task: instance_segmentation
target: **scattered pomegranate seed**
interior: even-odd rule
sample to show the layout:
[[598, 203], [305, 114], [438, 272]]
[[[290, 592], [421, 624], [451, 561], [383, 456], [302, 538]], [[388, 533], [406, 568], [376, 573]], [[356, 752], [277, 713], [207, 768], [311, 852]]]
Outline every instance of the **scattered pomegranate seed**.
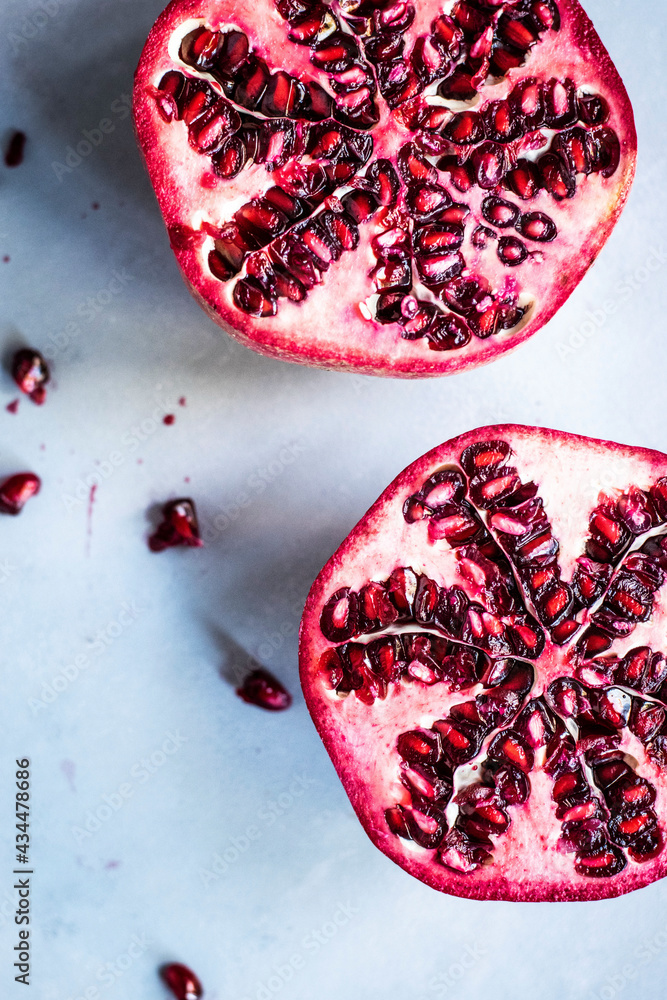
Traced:
[[17, 398], [6, 405], [6, 409], [9, 413], [14, 414], [18, 413], [19, 404], [20, 400]]
[[289, 708], [292, 702], [292, 697], [280, 681], [264, 668], [258, 668], [250, 673], [236, 692], [241, 699], [247, 703], [252, 704], [270, 711], [279, 711]]
[[166, 414], [163, 418], [163, 422], [165, 425], [170, 426], [174, 424], [176, 419], [174, 414]]
[[200, 1000], [203, 996], [203, 988], [198, 978], [187, 966], [177, 963], [172, 963], [163, 967], [160, 971], [161, 978], [177, 1000]]
[[19, 514], [27, 501], [39, 492], [41, 485], [41, 479], [32, 473], [21, 473], [8, 478], [0, 487], [0, 512], [13, 515]]
[[169, 502], [163, 506], [163, 521], [148, 541], [149, 547], [153, 552], [159, 552], [171, 547], [183, 545], [191, 547], [202, 547], [198, 521], [194, 501], [189, 498], [181, 498]]
[[22, 131], [15, 131], [11, 137], [5, 153], [5, 166], [12, 168], [20, 165], [23, 161], [25, 145], [27, 137]]
[[[187, 0], [174, 0], [174, 17], [157, 23], [145, 48], [137, 74], [137, 132], [168, 226], [173, 252], [190, 254], [189, 282], [217, 322], [249, 346], [315, 364], [322, 362], [317, 301], [330, 300], [327, 365], [388, 374], [434, 374], [477, 364], [531, 335], [579, 280], [614, 223], [632, 177], [636, 149], [631, 108], [617, 74], [591, 31], [583, 50], [576, 1], [572, 17], [561, 16], [557, 0], [451, 0], [444, 15], [437, 0], [419, 5], [403, 0], [352, 0], [333, 5], [316, 0], [258, 0], [242, 29], [235, 25], [231, 0], [203, 4], [202, 13], [216, 11], [206, 24], [191, 24]], [[210, 214], [202, 190], [225, 180], [219, 191], [230, 207], [224, 224]], [[479, 201], [479, 188], [502, 207], [486, 227], [471, 226]], [[197, 182], [188, 186], [187, 207], [198, 228], [173, 222], [182, 204], [184, 164]], [[269, 54], [265, 25], [276, 24], [276, 13], [284, 23], [285, 44]], [[557, 69], [577, 71], [586, 62], [586, 93], [578, 80], [551, 76]], [[359, 270], [359, 257], [371, 243], [378, 266]], [[496, 256], [512, 274], [502, 289], [495, 278]], [[457, 303], [457, 287], [474, 283], [481, 293]], [[531, 210], [536, 197], [542, 210], [553, 200], [553, 215]], [[552, 45], [569, 57], [555, 66]], [[499, 78], [508, 74], [502, 100], [497, 100]], [[280, 66], [284, 62], [299, 67], [298, 78]], [[476, 103], [456, 113], [449, 103]], [[616, 174], [598, 201], [594, 192]], [[388, 236], [399, 225], [407, 240]], [[453, 204], [454, 189], [469, 203]], [[438, 170], [448, 175], [448, 188], [441, 185]], [[476, 253], [494, 240], [490, 253]], [[436, 92], [445, 102], [431, 105]], [[302, 333], [295, 339], [292, 319]]]
[[36, 350], [29, 348], [17, 351], [14, 357], [12, 367], [12, 375], [18, 387], [38, 405], [42, 405], [46, 397], [46, 386], [50, 380], [50, 374], [48, 366], [43, 356]]

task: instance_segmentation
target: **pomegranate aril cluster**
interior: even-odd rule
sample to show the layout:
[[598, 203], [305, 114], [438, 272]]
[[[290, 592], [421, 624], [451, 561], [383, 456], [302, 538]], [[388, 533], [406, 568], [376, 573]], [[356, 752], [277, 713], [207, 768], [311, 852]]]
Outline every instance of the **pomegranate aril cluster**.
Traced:
[[[231, 276], [245, 266], [245, 275], [234, 286], [234, 301], [241, 310], [253, 315], [275, 315], [281, 297], [297, 302], [303, 300], [314, 286], [321, 283], [327, 270], [346, 251], [355, 250], [359, 240], [359, 224], [368, 220], [380, 207], [382, 195], [398, 189], [394, 171], [390, 164], [376, 161], [366, 173], [365, 187], [350, 191], [339, 200], [328, 197], [349, 179], [354, 161], [362, 164], [370, 153], [369, 143], [340, 126], [329, 128], [325, 125], [310, 133], [307, 148], [314, 163], [305, 176], [302, 171], [277, 171], [277, 186], [237, 211], [233, 222], [219, 234], [209, 258], [210, 269], [219, 277]], [[339, 147], [345, 147], [346, 158], [323, 167], [317, 160], [340, 153]], [[314, 212], [327, 199], [331, 207]], [[267, 251], [256, 252], [256, 248], [265, 246]]]
[[[238, 210], [231, 221], [220, 228], [204, 224], [204, 235], [215, 239], [208, 260], [211, 271], [222, 282], [246, 271], [233, 288], [236, 307], [251, 315], [267, 317], [276, 314], [279, 297], [301, 302], [344, 251], [356, 249], [359, 237], [358, 224], [370, 218], [382, 204], [394, 204], [398, 191], [398, 179], [391, 164], [377, 160], [364, 179], [357, 178], [358, 190], [349, 191], [340, 201], [331, 197], [367, 163], [374, 145], [371, 138], [327, 117], [331, 112], [330, 103], [316, 102], [321, 113], [304, 114], [301, 103], [290, 108], [291, 118], [266, 118], [239, 112], [205, 81], [193, 81], [174, 71], [163, 79], [158, 93], [168, 92], [167, 115], [188, 122], [191, 144], [202, 153], [210, 154], [214, 171], [223, 178], [234, 178], [248, 162], [263, 163], [272, 174], [276, 185]], [[258, 105], [258, 89], [251, 97], [234, 83], [225, 92], [237, 103], [267, 116], [266, 95], [272, 95], [274, 110], [276, 89], [273, 84], [263, 86], [264, 102]], [[217, 63], [203, 66], [193, 51], [200, 37], [213, 34], [201, 28], [183, 47], [182, 56], [196, 67], [221, 76], [219, 65], [229, 46], [216, 41], [221, 50]], [[176, 234], [176, 240], [196, 239], [196, 234]], [[283, 83], [287, 93], [294, 94], [294, 81]], [[269, 80], [282, 79], [286, 74], [274, 74]], [[321, 123], [311, 126], [308, 116]], [[329, 200], [332, 208], [321, 208]]]
[[[446, 311], [411, 294], [402, 272], [400, 282], [376, 281], [379, 298], [374, 316], [380, 323], [400, 322], [404, 339], [426, 338], [432, 350], [450, 350], [465, 346], [473, 334], [482, 339], [517, 326], [526, 311], [515, 292], [498, 294], [484, 277], [470, 273], [464, 251], [470, 256], [493, 242], [498, 259], [508, 268], [517, 267], [532, 257], [540, 258], [539, 246], [554, 241], [559, 232], [552, 218], [542, 211], [526, 211], [499, 192], [503, 188], [527, 202], [544, 188], [558, 201], [576, 194], [576, 174], [610, 170], [606, 145], [613, 144], [611, 129], [602, 129], [588, 133], [582, 126], [560, 134], [553, 140], [551, 149], [535, 164], [510, 153], [508, 144], [540, 126], [555, 129], [559, 122], [549, 110], [560, 99], [571, 103], [574, 120], [590, 112], [580, 109], [572, 85], [553, 80], [547, 85], [523, 81], [508, 101], [487, 103], [482, 110], [454, 113], [427, 105], [411, 109], [406, 121], [416, 132], [416, 142], [403, 145], [397, 160], [406, 187], [402, 196], [412, 223], [412, 248], [419, 282], [439, 298]], [[464, 196], [475, 186], [492, 191], [481, 204], [485, 225], [477, 224], [467, 204], [453, 200], [447, 182]], [[385, 245], [392, 237], [387, 234], [373, 243], [380, 264], [386, 263]], [[529, 123], [520, 107], [530, 99], [536, 106]], [[615, 170], [620, 152], [617, 139], [613, 159]], [[446, 152], [433, 164], [435, 153]]]
[[608, 655], [580, 662], [576, 670], [576, 679], [570, 683], [577, 686], [576, 691], [585, 690], [588, 684], [589, 700], [601, 713], [603, 721], [619, 730], [626, 727], [645, 745], [648, 756], [661, 766], [667, 766], [667, 664], [665, 655], [646, 646], [632, 648], [623, 656]]
[[[446, 718], [436, 721], [430, 729], [402, 733], [397, 742], [397, 751], [402, 760], [401, 780], [410, 794], [411, 806], [397, 805], [386, 810], [386, 819], [391, 831], [428, 849], [440, 848], [439, 858], [442, 863], [466, 875], [492, 856], [493, 847], [489, 834], [502, 834], [510, 825], [509, 807], [524, 803], [529, 798], [530, 784], [526, 775], [533, 767], [533, 752], [529, 742], [518, 729], [503, 727], [490, 743], [487, 756], [479, 768], [483, 779], [459, 791], [453, 800], [458, 808], [456, 820], [449, 831], [444, 816], [452, 796], [455, 769], [477, 757], [487, 736], [498, 726], [502, 726], [516, 716], [533, 682], [532, 667], [520, 661], [506, 660], [487, 663], [481, 681], [486, 689], [473, 700], [454, 705]], [[424, 817], [437, 821], [437, 829], [425, 830]]]
[[[417, 653], [417, 658], [440, 664], [429, 683], [443, 679], [440, 655], [446, 656], [443, 647], [437, 645], [438, 632], [454, 643], [465, 643], [493, 656], [521, 655], [529, 658], [538, 656], [544, 645], [543, 633], [536, 621], [519, 607], [519, 597], [509, 577], [504, 575], [502, 569], [496, 574], [489, 573], [488, 586], [479, 587], [479, 601], [472, 600], [460, 586], [442, 587], [424, 574], [418, 574], [410, 567], [400, 567], [384, 582], [371, 582], [358, 593], [344, 588], [333, 594], [324, 607], [321, 618], [321, 629], [328, 641], [342, 643], [349, 639], [382, 630], [393, 624], [408, 624], [432, 630], [436, 634], [430, 637], [436, 645]], [[393, 636], [365, 646], [352, 643], [353, 653], [366, 663], [366, 670], [381, 677], [384, 669], [383, 657], [374, 657], [379, 645], [389, 641], [396, 661], [396, 676], [386, 676], [385, 680], [395, 680], [402, 676], [419, 676], [418, 667], [411, 667], [409, 656], [414, 654], [413, 648], [401, 648], [401, 637]], [[467, 557], [483, 574], [489, 561], [477, 547], [468, 546]], [[349, 660], [351, 646], [339, 647]]]
[[[411, 217], [411, 226], [397, 226], [384, 231], [374, 238], [373, 247], [378, 264], [371, 274], [377, 294], [374, 319], [383, 324], [397, 322], [401, 325], [401, 337], [410, 340], [425, 338], [431, 350], [456, 350], [468, 344], [473, 334], [483, 339], [501, 330], [515, 327], [526, 311], [518, 307], [516, 294], [494, 295], [485, 278], [461, 277], [467, 266], [461, 248], [464, 241], [466, 221], [470, 213], [466, 205], [454, 202], [445, 188], [435, 182], [436, 171], [416, 150], [411, 142], [399, 152], [399, 169], [407, 185], [403, 195]], [[441, 300], [443, 308], [420, 296], [412, 284], [418, 282]]]
[[[460, 549], [460, 555], [469, 572], [475, 572], [485, 586], [493, 570], [481, 562], [477, 554], [460, 548], [475, 542], [480, 553], [503, 570], [507, 586], [514, 586], [515, 609], [533, 612], [540, 625], [550, 630], [552, 639], [559, 642], [563, 630], [561, 624], [573, 603], [571, 589], [561, 581], [557, 558], [559, 550], [535, 483], [523, 483], [516, 468], [507, 464], [510, 456], [509, 446], [504, 441], [490, 441], [471, 446], [461, 455], [461, 465], [467, 477], [456, 471], [438, 474], [441, 478], [447, 475], [459, 483], [458, 489], [441, 504], [442, 492], [431, 492], [435, 477], [431, 477], [420, 491], [405, 502], [404, 515], [407, 521], [428, 520], [428, 532], [430, 540], [445, 539], [453, 548]], [[539, 656], [544, 646], [543, 632], [534, 618], [528, 618], [517, 628], [521, 647], [498, 651], [499, 655], [513, 653], [526, 656]], [[480, 511], [485, 512], [487, 528], [481, 518]]]
[[[651, 538], [650, 533], [667, 525], [667, 479], [660, 479], [649, 491], [643, 491], [634, 486], [617, 498], [603, 497], [590, 516], [590, 532], [585, 555], [580, 558], [573, 579], [573, 587], [578, 605], [591, 609], [589, 619], [591, 623], [579, 640], [578, 647], [584, 657], [594, 656], [609, 649], [615, 638], [631, 635], [638, 623], [649, 620], [653, 611], [654, 595], [664, 583], [667, 566], [667, 540], [659, 534]], [[640, 537], [647, 534], [648, 538], [639, 546]]]
[[[572, 850], [585, 850], [584, 858], [577, 860], [578, 870], [587, 869], [583, 873], [598, 877], [616, 874], [628, 863], [620, 848], [627, 849], [634, 861], [649, 861], [663, 846], [657, 827], [657, 818], [651, 806], [655, 799], [655, 787], [637, 774], [632, 765], [618, 750], [621, 730], [628, 725], [634, 731], [631, 715], [636, 720], [635, 700], [620, 687], [591, 689], [571, 679], [559, 678], [549, 687], [548, 698], [558, 715], [575, 723], [578, 734], [576, 744], [572, 736], [561, 729], [558, 751], [553, 758], [551, 773], [555, 776], [554, 797], [560, 804], [556, 816], [564, 821], [564, 843]], [[596, 786], [604, 792], [602, 796], [589, 786], [585, 772], [593, 772]], [[655, 704], [660, 716], [651, 728], [664, 722], [664, 710]], [[615, 857], [608, 859], [608, 865], [602, 861], [608, 853]]]
[[316, 0], [276, 0], [276, 9], [289, 26], [288, 38], [299, 45], [309, 46], [311, 50], [310, 60], [314, 66], [327, 73], [331, 87], [336, 95], [333, 102], [333, 116], [337, 119], [360, 129], [370, 128], [380, 120], [375, 100], [375, 76], [363, 57], [359, 40], [354, 34], [344, 30], [331, 8]]
[[353, 691], [358, 699], [368, 704], [386, 696], [389, 685], [403, 679], [416, 681], [428, 685], [445, 682], [454, 690], [462, 690], [471, 687], [479, 680], [483, 658], [479, 653], [455, 642], [449, 642], [436, 636], [407, 632], [400, 635], [385, 636], [367, 643], [349, 642], [327, 651], [320, 666], [327, 674], [330, 686], [343, 696]]

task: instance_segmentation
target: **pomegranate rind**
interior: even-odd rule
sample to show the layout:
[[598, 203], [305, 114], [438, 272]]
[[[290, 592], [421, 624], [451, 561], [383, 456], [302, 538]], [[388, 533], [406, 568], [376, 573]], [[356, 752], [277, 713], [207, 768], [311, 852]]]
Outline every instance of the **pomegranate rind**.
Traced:
[[[375, 293], [370, 273], [378, 264], [371, 245], [387, 210], [360, 226], [359, 248], [343, 255], [301, 303], [281, 299], [277, 315], [262, 319], [243, 314], [233, 302], [234, 281], [222, 282], [213, 276], [206, 261], [213, 242], [207, 238], [197, 245], [173, 247], [180, 269], [194, 297], [220, 327], [257, 352], [292, 362], [382, 376], [425, 377], [454, 373], [489, 362], [511, 351], [535, 334], [562, 306], [596, 258], [608, 238], [626, 202], [635, 171], [636, 137], [632, 108], [623, 83], [592, 24], [577, 0], [558, 0], [562, 24], [531, 51], [524, 65], [511, 71], [491, 92], [492, 99], [503, 99], [518, 82], [527, 77], [574, 79], [580, 88], [604, 95], [610, 106], [609, 126], [618, 134], [621, 149], [619, 166], [609, 179], [599, 174], [578, 180], [585, 193], [559, 203], [543, 190], [521, 209], [546, 212], [555, 221], [562, 236], [545, 251], [545, 260], [530, 257], [520, 268], [504, 269], [498, 260], [485, 259], [486, 274], [498, 287], [517, 278], [532, 305], [517, 327], [482, 340], [474, 336], [466, 346], [450, 351], [430, 350], [425, 339], [403, 340], [397, 323], [384, 325], [364, 317], [360, 307]], [[268, 65], [328, 86], [326, 75], [309, 61], [309, 49], [286, 42], [287, 27], [269, 0], [261, 0], [250, 8], [229, 0], [214, 4], [200, 0], [174, 0], [158, 19], [149, 36], [135, 76], [134, 115], [137, 138], [168, 230], [185, 226], [197, 230], [204, 219], [219, 224], [228, 221], [239, 206], [271, 186], [271, 175], [254, 163], [231, 181], [216, 179], [209, 160], [188, 145], [187, 129], [161, 119], [155, 100], [155, 88], [167, 71], [184, 68], [169, 40], [204, 21], [213, 31], [232, 24], [244, 31]], [[380, 122], [372, 131], [376, 156], [394, 158], [399, 147], [413, 136], [399, 126], [379, 97]], [[440, 9], [424, 4], [406, 35], [406, 52]], [[465, 200], [482, 222], [479, 207], [487, 192], [477, 188], [463, 198], [446, 183], [455, 200]]]
[[[464, 701], [466, 692], [451, 692], [445, 682], [428, 687], [414, 683], [390, 684], [386, 698], [367, 705], [352, 695], [342, 698], [333, 691], [319, 663], [323, 653], [332, 647], [320, 630], [321, 611], [331, 595], [345, 586], [357, 591], [370, 580], [385, 580], [397, 566], [410, 566], [444, 586], [461, 582], [452, 550], [428, 543], [426, 525], [405, 523], [403, 504], [436, 470], [457, 464], [463, 449], [479, 441], [508, 441], [524, 482], [536, 480], [561, 551], [559, 561], [564, 579], [570, 579], [578, 556], [583, 552], [588, 532], [588, 519], [604, 483], [626, 491], [631, 485], [648, 486], [667, 474], [667, 454], [556, 431], [516, 425], [497, 425], [473, 430], [434, 449], [405, 469], [385, 490], [322, 569], [310, 591], [301, 621], [299, 644], [300, 676], [305, 699], [317, 730], [367, 835], [380, 850], [413, 876], [441, 892], [476, 899], [523, 901], [583, 901], [621, 896], [667, 875], [667, 851], [640, 864], [630, 858], [624, 870], [612, 878], [591, 878], [576, 874], [573, 855], [557, 850], [561, 824], [555, 817], [556, 804], [552, 799], [553, 781], [542, 769], [530, 772], [532, 792], [526, 807], [510, 808], [511, 825], [495, 843], [492, 862], [467, 875], [458, 874], [435, 860], [435, 854], [393, 834], [386, 825], [385, 808], [409, 800], [399, 778], [398, 735], [442, 720], [452, 705]], [[640, 741], [624, 728], [619, 751], [639, 761], [636, 771], [657, 789], [655, 808], [663, 841], [667, 822], [667, 771], [650, 759]], [[638, 626], [632, 636], [621, 640], [620, 654], [645, 643], [664, 650], [667, 636], [667, 614], [657, 596], [653, 622]], [[536, 680], [531, 697], [544, 691], [554, 678], [568, 673], [567, 650], [548, 642], [536, 665]]]

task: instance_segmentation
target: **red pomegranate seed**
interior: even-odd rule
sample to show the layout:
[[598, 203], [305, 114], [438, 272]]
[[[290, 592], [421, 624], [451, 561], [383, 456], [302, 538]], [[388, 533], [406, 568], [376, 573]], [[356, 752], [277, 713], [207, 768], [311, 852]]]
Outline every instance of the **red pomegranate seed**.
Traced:
[[9, 478], [0, 485], [0, 513], [15, 515], [19, 514], [27, 501], [39, 492], [41, 485], [41, 480], [33, 473], [20, 473]]
[[627, 610], [632, 614], [636, 616], [641, 616], [644, 611], [644, 606], [630, 594], [620, 590], [613, 599], [613, 603], [617, 604], [618, 606]]
[[530, 770], [532, 766], [532, 760], [530, 756], [517, 740], [507, 737], [502, 745], [502, 751], [506, 757], [523, 771]]
[[627, 835], [633, 835], [645, 827], [650, 817], [646, 814], [641, 814], [622, 821], [618, 825], [618, 829], [623, 833]]
[[557, 644], [563, 644], [577, 632], [581, 627], [580, 623], [575, 620], [567, 620], [558, 624], [552, 631], [551, 635], [553, 641]]
[[469, 111], [456, 114], [452, 117], [445, 127], [445, 134], [455, 143], [462, 145], [467, 145], [479, 142], [484, 136], [484, 124], [479, 114]]
[[159, 552], [171, 547], [182, 546], [199, 547], [203, 545], [200, 535], [198, 521], [194, 501], [189, 498], [181, 498], [169, 502], [162, 507], [163, 520], [149, 540], [149, 548], [154, 552]]
[[536, 42], [536, 36], [526, 22], [515, 20], [510, 20], [505, 23], [503, 30], [503, 36], [504, 40], [522, 50], [526, 50]]
[[610, 866], [614, 864], [616, 857], [612, 852], [605, 852], [600, 854], [582, 858], [580, 863], [586, 868], [593, 869], [602, 869]]
[[11, 137], [5, 153], [5, 166], [13, 168], [19, 165], [23, 162], [24, 152], [27, 136], [21, 131], [15, 131]]
[[203, 987], [195, 974], [187, 966], [177, 963], [165, 965], [160, 971], [161, 978], [177, 1000], [200, 1000], [204, 995]]
[[512, 69], [514, 69], [521, 65], [522, 57], [521, 53], [512, 52], [499, 47], [493, 52], [493, 64], [500, 74], [504, 76]]
[[280, 711], [289, 708], [292, 703], [292, 698], [290, 694], [278, 679], [265, 669], [259, 668], [251, 672], [235, 693], [245, 702], [270, 711]]
[[46, 395], [45, 387], [50, 379], [49, 369], [45, 360], [39, 352], [33, 349], [20, 349], [14, 356], [12, 367], [12, 375], [19, 388], [37, 404], [40, 405], [44, 403]]
[[569, 599], [568, 592], [563, 588], [559, 588], [548, 600], [545, 605], [545, 609], [550, 619], [554, 618], [567, 606]]
[[577, 789], [580, 779], [578, 773], [569, 773], [560, 777], [554, 782], [553, 791], [553, 797], [556, 801], [570, 794]]
[[437, 723], [438, 730], [445, 739], [456, 749], [460, 749], [465, 750], [471, 745], [471, 741], [461, 732], [452, 725], [444, 721]]
[[596, 513], [591, 521], [591, 525], [609, 540], [612, 544], [616, 544], [619, 540], [620, 536], [620, 527], [618, 523], [600, 513]]
[[566, 811], [563, 815], [563, 821], [565, 822], [586, 820], [594, 816], [597, 810], [597, 804], [594, 800], [585, 803], [579, 804]]

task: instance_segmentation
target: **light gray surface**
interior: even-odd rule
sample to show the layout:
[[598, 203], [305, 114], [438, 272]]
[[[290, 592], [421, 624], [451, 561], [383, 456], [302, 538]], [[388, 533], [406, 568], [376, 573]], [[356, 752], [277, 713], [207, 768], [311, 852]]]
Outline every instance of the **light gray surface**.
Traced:
[[[534, 423], [666, 450], [664, 292], [666, 276], [664, 3], [588, 0], [589, 12], [624, 77], [635, 105], [640, 142], [639, 177], [625, 214], [598, 262], [560, 314], [522, 349], [489, 367], [448, 380], [408, 383], [320, 372], [261, 358], [228, 339], [203, 315], [182, 284], [122, 106], [143, 41], [161, 6], [160, 0], [2, 0], [0, 15], [2, 138], [15, 126], [29, 133], [26, 162], [16, 171], [0, 170], [0, 257], [0, 337], [3, 352], [23, 338], [53, 356], [56, 384], [43, 410], [24, 400], [16, 417], [3, 410], [15, 394], [6, 374], [0, 383], [0, 475], [30, 467], [44, 478], [43, 492], [19, 518], [0, 522], [2, 688], [0, 906], [2, 996], [26, 995], [12, 980], [10, 907], [12, 766], [15, 756], [30, 755], [34, 773], [34, 997], [45, 1000], [98, 996], [104, 1000], [158, 1000], [165, 995], [154, 970], [164, 959], [185, 959], [199, 972], [211, 1000], [301, 1000], [466, 998], [663, 997], [667, 955], [665, 887], [658, 884], [619, 900], [587, 905], [482, 904], [438, 895], [400, 871], [371, 846], [352, 812], [297, 690], [296, 629], [306, 590], [322, 564], [392, 477], [427, 449], [468, 428], [501, 420]], [[151, 555], [145, 544], [150, 506], [182, 491], [195, 495], [205, 529], [206, 549]], [[293, 710], [275, 718], [242, 704], [218, 672], [243, 658], [233, 643], [261, 658], [296, 694]], [[65, 173], [52, 166], [106, 117], [115, 127], [79, 166]], [[132, 794], [90, 837], [75, 832], [125, 782]], [[141, 764], [176, 731], [186, 739], [176, 750], [146, 779]], [[588, 338], [587, 316], [607, 300], [618, 307]], [[105, 471], [89, 519], [86, 479]], [[238, 858], [207, 881], [216, 853], [233, 859], [236, 837]], [[164, 411], [177, 414], [174, 427], [162, 426]], [[78, 676], [71, 666], [81, 654], [88, 657]], [[285, 983], [292, 956], [299, 967]], [[281, 815], [270, 804], [283, 794]]]

